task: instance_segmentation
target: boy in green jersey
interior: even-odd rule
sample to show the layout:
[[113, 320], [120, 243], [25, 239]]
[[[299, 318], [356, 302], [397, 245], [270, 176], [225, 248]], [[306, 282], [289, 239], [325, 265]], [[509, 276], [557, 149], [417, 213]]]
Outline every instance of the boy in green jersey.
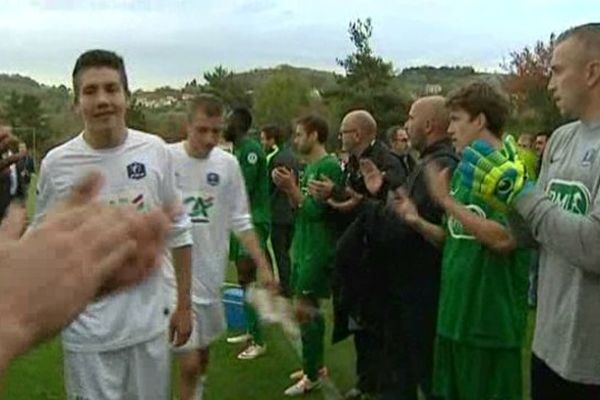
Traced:
[[298, 121], [294, 141], [299, 152], [307, 163], [306, 168], [299, 186], [293, 172], [284, 167], [277, 167], [272, 174], [273, 182], [288, 195], [289, 200], [297, 209], [292, 246], [292, 286], [295, 297], [296, 314], [301, 326], [303, 372], [294, 374], [299, 380], [285, 391], [286, 396], [299, 396], [321, 386], [320, 374], [324, 371], [323, 357], [324, 349], [325, 322], [320, 307], [320, 300], [330, 296], [330, 277], [335, 249], [335, 235], [329, 216], [329, 206], [324, 202], [318, 200], [309, 192], [309, 182], [326, 177], [336, 183], [340, 183], [342, 179], [341, 167], [335, 157], [327, 153], [324, 147], [328, 136], [327, 122], [319, 116], [308, 116]]
[[[434, 392], [446, 400], [485, 400], [489, 399], [522, 400], [522, 381], [521, 351], [525, 331], [528, 276], [527, 266], [518, 261], [521, 251], [507, 228], [506, 213], [497, 211], [475, 196], [463, 183], [464, 178], [458, 168], [451, 178], [448, 170], [440, 171], [428, 167], [427, 173], [429, 189], [433, 198], [447, 212], [443, 228], [432, 224], [421, 218], [411, 201], [403, 193], [398, 194], [395, 211], [407, 222], [427, 238], [443, 245], [442, 273], [433, 380]], [[508, 103], [495, 89], [486, 83], [475, 82], [451, 94], [447, 100], [450, 116], [449, 132], [458, 153], [477, 139], [485, 141], [495, 148], [502, 148], [501, 134], [508, 112]]]
[[[240, 165], [244, 179], [250, 205], [253, 226], [265, 255], [268, 255], [267, 244], [270, 228], [270, 207], [269, 186], [266, 156], [259, 141], [249, 136], [248, 132], [252, 123], [252, 117], [249, 110], [241, 107], [233, 109], [228, 119], [227, 128], [224, 133], [225, 139], [233, 143], [233, 151]], [[266, 346], [263, 339], [258, 316], [254, 308], [245, 302], [244, 307], [248, 329], [247, 333], [239, 336], [228, 338], [228, 343], [242, 343], [247, 342], [250, 344], [238, 355], [238, 359], [247, 360], [254, 359], [266, 352]], [[247, 251], [236, 239], [231, 238], [230, 259], [235, 262], [238, 274], [238, 281], [244, 289], [250, 284], [257, 281], [256, 272], [257, 268]]]

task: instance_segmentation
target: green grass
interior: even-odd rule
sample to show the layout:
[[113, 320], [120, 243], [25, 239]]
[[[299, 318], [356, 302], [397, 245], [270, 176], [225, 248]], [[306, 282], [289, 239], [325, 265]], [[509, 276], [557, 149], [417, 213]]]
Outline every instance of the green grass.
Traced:
[[[300, 361], [289, 341], [278, 327], [267, 327], [265, 334], [268, 350], [267, 356], [251, 361], [240, 361], [235, 357], [242, 348], [237, 345], [230, 345], [225, 342], [224, 338], [215, 343], [211, 350], [211, 357], [206, 389], [206, 399], [231, 400], [249, 399], [274, 400], [283, 398], [282, 392], [292, 383], [288, 378], [288, 374], [300, 367]], [[0, 394], [0, 399], [21, 400], [45, 400], [64, 399], [62, 353], [59, 339], [54, 339], [17, 360], [6, 373]], [[352, 386], [354, 379], [353, 373], [354, 357], [350, 340], [332, 347], [328, 345], [326, 356], [332, 379], [342, 392]], [[318, 391], [305, 399], [324, 399]], [[329, 303], [325, 307], [329, 315], [332, 311]], [[327, 317], [331, 322], [331, 314]]]

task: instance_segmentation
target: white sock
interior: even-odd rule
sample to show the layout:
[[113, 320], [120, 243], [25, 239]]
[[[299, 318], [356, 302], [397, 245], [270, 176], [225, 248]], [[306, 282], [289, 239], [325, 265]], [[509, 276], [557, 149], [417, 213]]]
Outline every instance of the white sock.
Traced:
[[206, 380], [206, 376], [202, 374], [197, 381], [195, 390], [194, 395], [194, 400], [201, 400], [203, 399], [204, 385]]

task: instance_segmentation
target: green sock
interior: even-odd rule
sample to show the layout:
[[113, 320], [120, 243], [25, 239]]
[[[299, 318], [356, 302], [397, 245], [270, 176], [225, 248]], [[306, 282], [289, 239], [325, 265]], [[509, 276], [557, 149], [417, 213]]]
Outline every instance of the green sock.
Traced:
[[264, 343], [260, 327], [260, 323], [258, 315], [255, 309], [251, 304], [244, 300], [244, 311], [246, 316], [247, 326], [248, 333], [252, 336], [255, 343], [262, 346]]
[[324, 366], [324, 348], [325, 322], [322, 314], [319, 310], [310, 321], [301, 325], [302, 354], [303, 362], [303, 371], [311, 381], [317, 381], [319, 369]]

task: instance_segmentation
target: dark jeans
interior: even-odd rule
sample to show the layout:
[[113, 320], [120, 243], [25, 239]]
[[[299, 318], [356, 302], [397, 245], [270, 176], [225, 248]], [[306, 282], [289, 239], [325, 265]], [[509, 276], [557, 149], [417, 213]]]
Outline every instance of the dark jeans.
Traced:
[[600, 385], [592, 385], [582, 384], [565, 380], [548, 367], [545, 362], [532, 354], [531, 371], [531, 394], [532, 400], [564, 399], [571, 400], [595, 400], [600, 399]]
[[281, 224], [273, 224], [271, 232], [271, 240], [279, 277], [280, 286], [284, 295], [288, 297], [291, 297], [290, 278], [291, 269], [290, 252], [293, 234], [293, 225]]
[[364, 393], [374, 394], [379, 393], [381, 386], [382, 366], [383, 340], [380, 334], [370, 330], [364, 329], [354, 331], [354, 341], [356, 356], [356, 370], [357, 382], [356, 387]]
[[428, 400], [435, 398], [431, 395], [433, 368], [433, 356], [435, 335], [439, 286], [434, 283], [429, 282], [399, 289], [399, 297], [391, 309], [391, 313], [386, 322], [384, 349], [384, 370], [381, 400], [418, 400], [418, 386]]

